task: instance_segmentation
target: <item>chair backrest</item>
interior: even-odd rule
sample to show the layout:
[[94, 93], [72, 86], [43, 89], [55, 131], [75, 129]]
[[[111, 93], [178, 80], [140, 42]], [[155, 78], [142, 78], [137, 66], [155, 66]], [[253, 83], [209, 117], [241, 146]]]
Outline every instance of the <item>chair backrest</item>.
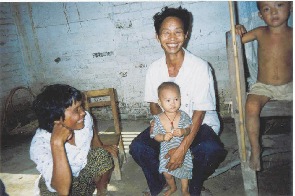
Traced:
[[[114, 88], [109, 88], [105, 89], [93, 90], [85, 91], [83, 92], [85, 96], [85, 109], [89, 111], [92, 109], [90, 108], [100, 107], [111, 106], [112, 112], [113, 117], [114, 121], [115, 132], [118, 134], [122, 133], [121, 132], [119, 120], [119, 116], [117, 104], [117, 97], [116, 92]], [[101, 98], [103, 97], [107, 99], [108, 100], [100, 100], [96, 98]]]

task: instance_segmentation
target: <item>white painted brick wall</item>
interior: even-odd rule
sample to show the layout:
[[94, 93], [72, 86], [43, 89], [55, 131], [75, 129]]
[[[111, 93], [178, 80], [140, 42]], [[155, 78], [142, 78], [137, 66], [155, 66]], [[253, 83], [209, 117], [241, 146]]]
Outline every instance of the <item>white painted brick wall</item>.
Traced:
[[[191, 11], [194, 18], [191, 37], [187, 49], [196, 55], [208, 61], [214, 70], [218, 85], [219, 102], [222, 106], [224, 100], [230, 97], [229, 92], [228, 69], [226, 53], [225, 34], [230, 28], [230, 24], [228, 8], [228, 2], [219, 2], [105, 2], [94, 2], [90, 3], [78, 2], [43, 3], [1, 3], [0, 8], [4, 14], [1, 20], [1, 38], [0, 42], [1, 52], [1, 104], [9, 90], [15, 86], [28, 84], [37, 93], [44, 84], [67, 83], [81, 90], [97, 89], [108, 87], [113, 87], [117, 89], [120, 106], [121, 117], [130, 119], [149, 118], [148, 104], [143, 101], [145, 76], [148, 65], [163, 55], [163, 51], [155, 38], [155, 32], [152, 18], [155, 13], [161, 11], [162, 7], [166, 5], [175, 7], [181, 5]], [[220, 106], [222, 115], [230, 115]]]
[[28, 86], [28, 82], [26, 76], [26, 69], [23, 63], [23, 59], [17, 32], [17, 28], [12, 15], [11, 8], [9, 3], [0, 3], [0, 53], [0, 104], [1, 102], [0, 109], [0, 119], [2, 119], [3, 111], [4, 113], [5, 103], [8, 95], [11, 89], [17, 86]]

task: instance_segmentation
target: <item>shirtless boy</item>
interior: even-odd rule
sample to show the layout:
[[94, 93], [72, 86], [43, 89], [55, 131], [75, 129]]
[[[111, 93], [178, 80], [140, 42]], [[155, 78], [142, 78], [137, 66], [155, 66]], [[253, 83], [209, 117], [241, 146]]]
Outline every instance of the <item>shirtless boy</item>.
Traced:
[[260, 1], [256, 3], [259, 10], [258, 16], [265, 22], [267, 26], [258, 27], [248, 32], [246, 30], [242, 25], [236, 25], [236, 31], [242, 38], [242, 42], [245, 43], [255, 40], [258, 42], [258, 73], [257, 82], [251, 88], [246, 101], [246, 127], [251, 147], [251, 154], [249, 162], [250, 168], [256, 171], [261, 171], [261, 163], [260, 159], [261, 149], [259, 142], [260, 117], [260, 113], [264, 105], [271, 99], [280, 100], [292, 100], [293, 94], [293, 63], [293, 29], [288, 26], [288, 19], [292, 10], [292, 2], [266, 1]]

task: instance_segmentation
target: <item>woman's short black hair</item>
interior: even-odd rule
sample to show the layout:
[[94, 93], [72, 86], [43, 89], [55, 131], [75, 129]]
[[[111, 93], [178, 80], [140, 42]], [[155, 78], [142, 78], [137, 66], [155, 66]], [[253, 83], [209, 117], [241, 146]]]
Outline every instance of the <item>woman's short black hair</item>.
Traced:
[[184, 29], [184, 31], [185, 35], [188, 31], [190, 27], [191, 21], [191, 13], [187, 10], [183, 8], [180, 6], [177, 8], [168, 8], [167, 6], [163, 8], [162, 8], [161, 12], [156, 13], [153, 17], [155, 30], [158, 36], [159, 34], [160, 28], [162, 24], [163, 21], [168, 17], [176, 17], [180, 19], [182, 21]]
[[82, 93], [78, 90], [68, 85], [62, 84], [55, 84], [44, 87], [42, 91], [36, 98], [33, 102], [33, 109], [35, 112], [39, 123], [39, 127], [51, 133], [53, 131], [54, 121], [58, 121], [62, 117], [63, 121], [65, 118], [65, 110], [77, 101], [82, 101], [83, 97]]

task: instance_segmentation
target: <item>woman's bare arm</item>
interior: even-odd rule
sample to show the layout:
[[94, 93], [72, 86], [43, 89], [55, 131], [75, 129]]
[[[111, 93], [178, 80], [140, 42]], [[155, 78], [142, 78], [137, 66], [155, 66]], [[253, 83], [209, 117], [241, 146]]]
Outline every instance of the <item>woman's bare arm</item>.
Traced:
[[150, 102], [150, 111], [152, 115], [156, 115], [161, 113], [162, 111], [161, 107], [157, 104], [159, 103], [156, 103]]
[[53, 170], [51, 182], [51, 186], [57, 191], [59, 195], [69, 195], [70, 188], [72, 180], [72, 175], [69, 163], [67, 157], [65, 148], [65, 144], [70, 134], [72, 134], [72, 131], [63, 126], [61, 122], [56, 121], [53, 130], [51, 137], [51, 142], [50, 140], [52, 154], [53, 162]]

